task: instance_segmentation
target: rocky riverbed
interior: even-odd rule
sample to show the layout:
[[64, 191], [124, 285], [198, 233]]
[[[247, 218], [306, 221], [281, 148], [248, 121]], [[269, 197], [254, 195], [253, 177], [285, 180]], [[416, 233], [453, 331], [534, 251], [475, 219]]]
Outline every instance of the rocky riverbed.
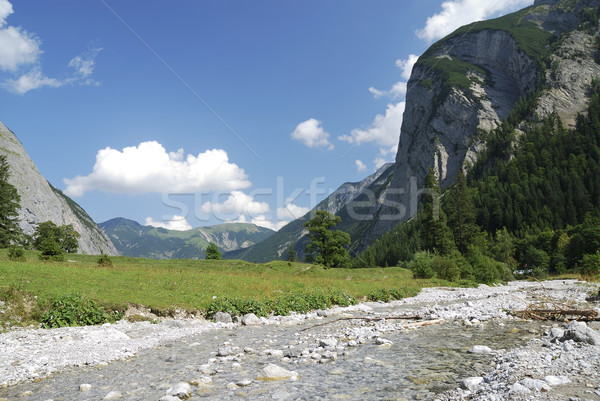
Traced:
[[[0, 400], [121, 400], [240, 399], [345, 399], [378, 400], [382, 399], [497, 400], [509, 399], [600, 400], [600, 336], [595, 325], [539, 323], [514, 318], [506, 312], [525, 308], [527, 304], [544, 299], [584, 306], [588, 293], [598, 287], [575, 281], [551, 281], [542, 283], [515, 282], [495, 287], [481, 286], [476, 289], [425, 288], [418, 296], [390, 303], [369, 303], [300, 315], [246, 320], [247, 325], [232, 323], [211, 323], [200, 319], [166, 320], [158, 324], [120, 322], [103, 326], [46, 330], [18, 330], [0, 335]], [[422, 316], [422, 320], [403, 319], [411, 316]]]

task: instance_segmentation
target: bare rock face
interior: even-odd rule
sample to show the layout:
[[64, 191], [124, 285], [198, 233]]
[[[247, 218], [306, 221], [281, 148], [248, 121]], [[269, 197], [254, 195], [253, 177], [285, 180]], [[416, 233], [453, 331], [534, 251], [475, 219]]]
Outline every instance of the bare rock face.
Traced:
[[117, 251], [112, 243], [104, 233], [93, 221], [82, 208], [60, 191], [52, 187], [39, 172], [18, 139], [4, 124], [0, 121], [0, 154], [6, 155], [10, 166], [10, 183], [16, 187], [21, 199], [21, 207], [19, 211], [19, 225], [22, 231], [29, 235], [33, 234], [38, 224], [45, 221], [51, 221], [58, 225], [72, 224], [74, 229], [80, 234], [79, 245], [79, 252], [86, 254], [97, 254], [118, 255]]
[[416, 213], [417, 200], [423, 189], [425, 176], [431, 167], [436, 171], [442, 190], [453, 184], [457, 172], [475, 162], [486, 146], [485, 135], [500, 125], [525, 94], [540, 93], [536, 114], [540, 119], [556, 111], [567, 126], [573, 126], [578, 113], [585, 112], [589, 101], [589, 92], [592, 79], [600, 76], [598, 32], [580, 27], [582, 16], [587, 7], [600, 8], [600, 0], [539, 0], [522, 14], [520, 20], [553, 36], [556, 46], [544, 45], [544, 51], [551, 53], [546, 60], [552, 68], [540, 68], [539, 58], [523, 47], [523, 38], [496, 24], [494, 28], [481, 29], [476, 26], [446, 38], [434, 45], [422, 56], [414, 67], [408, 85], [406, 105], [395, 164], [394, 177], [377, 214], [378, 218], [367, 233], [365, 242], [370, 242]]

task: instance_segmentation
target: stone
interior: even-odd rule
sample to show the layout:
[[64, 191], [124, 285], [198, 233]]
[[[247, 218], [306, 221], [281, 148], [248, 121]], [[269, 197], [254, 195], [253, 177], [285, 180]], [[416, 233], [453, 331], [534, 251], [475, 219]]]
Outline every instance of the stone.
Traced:
[[571, 383], [571, 380], [565, 376], [555, 376], [551, 375], [544, 377], [544, 379], [543, 379], [548, 385], [553, 386], [558, 386], [567, 384]]
[[521, 384], [531, 390], [538, 391], [550, 391], [551, 389], [546, 382], [540, 380], [528, 378], [521, 380], [520, 383]]
[[286, 380], [288, 379], [293, 380], [297, 380], [299, 377], [298, 373], [294, 371], [290, 371], [286, 369], [273, 364], [269, 364], [261, 370], [261, 375], [256, 379], [261, 380]]
[[240, 363], [236, 362], [235, 361], [232, 365], [232, 369], [241, 369], [242, 367], [242, 365]]
[[171, 395], [167, 395], [160, 398], [159, 401], [181, 401], [181, 399], [177, 397]]
[[376, 344], [382, 346], [388, 346], [393, 345], [393, 342], [389, 340], [379, 337], [376, 340]]
[[79, 387], [79, 391], [82, 392], [86, 392], [91, 391], [92, 387], [92, 385], [90, 384], [81, 384]]
[[234, 353], [234, 350], [230, 347], [220, 347], [217, 351], [217, 356], [222, 357], [226, 357]]
[[192, 392], [192, 388], [190, 384], [185, 382], [180, 382], [175, 385], [167, 390], [166, 395], [169, 395], [181, 398], [188, 398], [191, 396]]
[[567, 326], [565, 330], [564, 335], [561, 339], [561, 341], [572, 340], [576, 342], [585, 343], [592, 345], [600, 345], [600, 334], [595, 330], [587, 326], [585, 322], [571, 321]]
[[248, 379], [244, 379], [237, 382], [236, 385], [240, 387], [247, 387], [251, 385], [252, 384], [252, 380]]
[[461, 383], [462, 387], [470, 391], [476, 391], [484, 381], [483, 377], [468, 377], [470, 378], [463, 379]]
[[214, 319], [216, 323], [232, 323], [232, 318], [230, 314], [225, 312], [218, 312], [214, 315]]
[[509, 394], [527, 394], [531, 393], [531, 390], [523, 385], [519, 383], [515, 383], [510, 387]]
[[198, 386], [206, 386], [212, 383], [212, 378], [208, 376], [205, 376], [201, 377], [191, 381], [190, 383], [193, 385]]
[[474, 345], [476, 346], [472, 346], [468, 351], [469, 353], [480, 354], [488, 354], [492, 353], [492, 349], [489, 347], [481, 345]]
[[337, 340], [334, 338], [327, 338], [319, 340], [319, 346], [325, 348], [335, 348], [337, 344]]
[[111, 391], [105, 395], [103, 399], [104, 400], [115, 400], [123, 398], [121, 392], [117, 391]]
[[560, 328], [556, 327], [555, 327], [551, 329], [549, 336], [551, 341], [555, 340], [556, 339], [561, 339], [564, 335], [564, 330]]
[[249, 314], [244, 315], [241, 321], [243, 325], [250, 326], [259, 325], [261, 324], [261, 320], [254, 314], [253, 313], [249, 313]]
[[328, 317], [332, 315], [332, 312], [329, 310], [320, 310], [320, 309], [316, 311], [317, 316], [322, 317]]

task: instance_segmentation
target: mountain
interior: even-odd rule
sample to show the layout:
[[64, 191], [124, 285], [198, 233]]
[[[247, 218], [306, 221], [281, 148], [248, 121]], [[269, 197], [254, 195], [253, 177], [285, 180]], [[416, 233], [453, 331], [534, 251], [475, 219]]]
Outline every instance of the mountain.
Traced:
[[[504, 121], [517, 131], [516, 141], [527, 123], [543, 120], [552, 113], [556, 113], [568, 128], [574, 127], [578, 113], [586, 113], [590, 98], [592, 79], [600, 77], [598, 20], [600, 0], [536, 0], [533, 6], [496, 19], [481, 21], [462, 27], [431, 46], [416, 62], [407, 86], [406, 104], [395, 163], [380, 170], [362, 183], [346, 184], [316, 208], [331, 211], [342, 217], [342, 223], [335, 228], [349, 232], [352, 239], [351, 250], [353, 254], [361, 252], [378, 238], [415, 214], [419, 197], [423, 191], [425, 176], [431, 167], [436, 171], [442, 191], [453, 184], [458, 171], [467, 170], [485, 154], [509, 158], [511, 154], [499, 154], [492, 138]], [[290, 223], [266, 241], [251, 248], [230, 253], [226, 257], [262, 262], [272, 259], [284, 259], [288, 248], [293, 244], [300, 258], [307, 240], [302, 225], [311, 214]]]
[[51, 221], [58, 225], [72, 224], [74, 229], [80, 234], [79, 243], [79, 251], [86, 254], [97, 255], [101, 254], [114, 255], [119, 253], [104, 233], [81, 207], [70, 198], [54, 187], [42, 176], [16, 136], [0, 121], [0, 154], [6, 155], [10, 168], [9, 182], [16, 187], [21, 199], [21, 207], [19, 211], [19, 225], [24, 233], [29, 235], [33, 234], [38, 224], [45, 221]]
[[[517, 133], [522, 132], [525, 122], [540, 121], [555, 111], [567, 127], [573, 127], [578, 113], [585, 113], [589, 103], [592, 79], [600, 76], [598, 41], [598, 14], [600, 0], [536, 0], [534, 5], [517, 12], [492, 20], [477, 22], [463, 27], [431, 46], [419, 59], [413, 69], [408, 85], [406, 104], [392, 180], [373, 216], [374, 221], [362, 239], [362, 244], [368, 244], [410, 217], [417, 210], [413, 206], [424, 186], [424, 178], [431, 167], [436, 172], [442, 189], [448, 188], [453, 182], [458, 171], [469, 169], [485, 151], [494, 152], [489, 139], [502, 122], [507, 120]], [[402, 213], [398, 205], [406, 207], [411, 213]]]
[[72, 224], [74, 229], [80, 234], [79, 245], [79, 252], [87, 254], [100, 254], [117, 255], [118, 253], [112, 243], [86, 212], [75, 202], [54, 187], [42, 176], [18, 139], [4, 124], [0, 121], [0, 154], [6, 155], [10, 168], [9, 182], [16, 187], [21, 199], [18, 219], [20, 228], [24, 233], [29, 235], [33, 234], [38, 224], [45, 221], [51, 221], [58, 225]]
[[210, 242], [214, 242], [221, 251], [230, 251], [251, 246], [268, 238], [275, 232], [271, 230], [246, 223], [230, 223], [192, 229], [185, 231], [178, 231], [150, 226], [143, 226], [135, 221], [123, 218], [116, 218], [99, 224], [100, 228], [105, 232], [119, 252], [125, 256], [158, 259], [203, 259], [205, 255], [205, 250]]
[[[272, 260], [286, 259], [288, 250], [293, 246], [300, 260], [304, 259], [304, 251], [308, 241], [307, 232], [304, 227], [304, 223], [309, 220], [316, 210], [325, 210], [342, 217], [342, 222], [335, 227], [350, 234], [353, 239], [361, 239], [374, 221], [371, 217], [377, 207], [377, 200], [390, 183], [394, 165], [389, 163], [379, 168], [376, 172], [359, 182], [345, 183], [303, 217], [289, 223], [267, 239], [247, 249], [241, 249], [226, 253], [223, 258], [230, 259], [241, 259], [258, 263], [268, 262]], [[354, 246], [360, 246], [359, 240]]]

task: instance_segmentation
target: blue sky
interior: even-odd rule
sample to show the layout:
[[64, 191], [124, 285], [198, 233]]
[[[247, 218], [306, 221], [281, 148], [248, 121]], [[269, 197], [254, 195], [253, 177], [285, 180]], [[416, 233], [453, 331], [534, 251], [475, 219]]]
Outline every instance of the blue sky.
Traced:
[[213, 1], [98, 0], [24, 1], [0, 0], [0, 118], [19, 138], [43, 175], [56, 187], [66, 192], [98, 222], [122, 216], [139, 222], [181, 229], [229, 221], [246, 221], [276, 229], [304, 213], [344, 182], [361, 180], [383, 163], [394, 160], [404, 108], [405, 85], [416, 58], [432, 43], [465, 23], [498, 16], [532, 4], [532, 0], [422, 0], [413, 2], [393, 0]]

